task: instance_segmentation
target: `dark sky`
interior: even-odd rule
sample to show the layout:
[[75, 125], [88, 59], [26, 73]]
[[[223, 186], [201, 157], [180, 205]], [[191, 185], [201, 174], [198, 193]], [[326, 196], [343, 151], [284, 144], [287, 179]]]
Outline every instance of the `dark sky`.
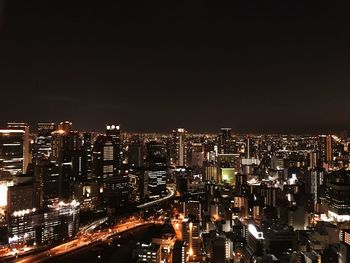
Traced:
[[32, 124], [41, 121], [72, 120], [78, 129], [102, 130], [106, 122], [120, 122], [126, 131], [168, 131], [181, 125], [191, 131], [216, 131], [223, 126], [228, 126], [239, 132], [324, 132], [350, 128], [350, 10], [345, 1], [318, 1], [259, 1], [258, 5], [251, 1], [231, 1], [235, 6], [208, 4], [202, 1], [35, 1], [0, 0], [0, 70], [1, 106], [0, 123], [4, 124], [7, 120], [23, 120]]

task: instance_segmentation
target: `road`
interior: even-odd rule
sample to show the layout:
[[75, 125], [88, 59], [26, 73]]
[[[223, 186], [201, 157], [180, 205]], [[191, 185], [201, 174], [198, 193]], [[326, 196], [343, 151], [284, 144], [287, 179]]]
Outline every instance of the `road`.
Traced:
[[167, 196], [164, 197], [153, 201], [142, 204], [137, 206], [137, 208], [145, 208], [149, 206], [156, 205], [154, 204], [160, 203], [169, 199], [175, 196], [176, 191], [171, 187], [167, 187], [168, 192]]
[[52, 248], [49, 250], [32, 255], [24, 257], [15, 262], [23, 263], [36, 262], [41, 262], [45, 260], [49, 257], [54, 257], [73, 252], [77, 250], [97, 242], [107, 242], [119, 233], [141, 226], [149, 224], [158, 224], [163, 222], [157, 221], [146, 221], [138, 219], [134, 219], [133, 221], [129, 221], [125, 223], [117, 225], [106, 230], [98, 232], [90, 233], [85, 233], [80, 235], [75, 239], [65, 243]]

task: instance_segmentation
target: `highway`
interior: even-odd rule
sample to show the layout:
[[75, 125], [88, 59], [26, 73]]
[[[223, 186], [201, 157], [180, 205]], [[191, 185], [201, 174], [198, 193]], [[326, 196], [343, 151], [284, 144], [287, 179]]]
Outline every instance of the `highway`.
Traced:
[[163, 197], [159, 199], [142, 204], [137, 206], [137, 208], [141, 209], [144, 208], [160, 203], [169, 199], [175, 196], [176, 191], [171, 187], [167, 187], [168, 192], [167, 196]]
[[141, 226], [149, 224], [159, 224], [163, 222], [157, 221], [146, 221], [139, 219], [135, 219], [122, 224], [119, 224], [106, 230], [92, 233], [84, 233], [78, 236], [75, 239], [63, 244], [59, 245], [48, 250], [43, 252], [41, 252], [18, 259], [16, 262], [22, 263], [37, 262], [41, 262], [48, 259], [48, 257], [55, 257], [72, 252], [97, 242], [107, 242], [119, 233]]

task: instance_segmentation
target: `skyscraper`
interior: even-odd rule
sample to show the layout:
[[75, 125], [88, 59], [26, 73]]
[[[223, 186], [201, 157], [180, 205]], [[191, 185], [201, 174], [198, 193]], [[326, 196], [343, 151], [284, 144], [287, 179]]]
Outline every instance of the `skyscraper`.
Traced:
[[35, 154], [34, 152], [35, 157], [39, 158], [42, 157], [50, 157], [52, 150], [52, 132], [56, 131], [56, 127], [55, 123], [38, 123], [38, 131], [36, 143], [34, 148]]
[[186, 130], [182, 128], [177, 128], [179, 129], [173, 130], [173, 163], [177, 166], [186, 166], [187, 164], [187, 146], [185, 140], [186, 134]]
[[6, 174], [13, 175], [21, 174], [25, 172], [28, 164], [28, 158], [29, 152], [27, 152], [27, 148], [25, 146], [26, 142], [25, 141], [26, 136], [25, 131], [17, 129], [2, 129], [0, 132], [0, 171]]
[[230, 154], [234, 153], [234, 146], [232, 142], [232, 139], [231, 128], [221, 128], [221, 131], [218, 138], [218, 150], [220, 154]]
[[26, 173], [29, 163], [31, 163], [30, 143], [30, 138], [29, 140], [30, 132], [29, 126], [27, 123], [15, 122], [9, 122], [7, 125], [9, 129], [17, 130], [21, 130], [24, 132], [23, 143], [23, 173]]

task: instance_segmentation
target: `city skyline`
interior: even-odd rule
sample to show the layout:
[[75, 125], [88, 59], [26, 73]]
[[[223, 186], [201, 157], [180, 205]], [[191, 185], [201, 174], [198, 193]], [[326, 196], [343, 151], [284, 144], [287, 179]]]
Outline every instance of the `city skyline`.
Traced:
[[349, 39], [346, 10], [343, 6], [281, 3], [260, 4], [238, 3], [230, 9], [198, 2], [184, 4], [158, 3], [145, 3], [134, 6], [128, 3], [98, 4], [60, 3], [8, 1], [2, 0], [0, 7], [0, 69], [2, 73], [0, 79], [3, 95], [2, 108], [8, 113], [0, 117], [0, 124], [12, 120], [24, 120], [32, 125], [37, 121], [50, 121], [71, 120], [82, 130], [98, 130], [110, 121], [119, 121], [126, 130], [167, 132], [174, 127], [185, 127], [189, 130], [214, 132], [221, 127], [228, 126], [240, 133], [328, 133], [347, 129], [350, 122], [347, 98], [350, 94], [347, 72], [349, 57], [348, 47]]

